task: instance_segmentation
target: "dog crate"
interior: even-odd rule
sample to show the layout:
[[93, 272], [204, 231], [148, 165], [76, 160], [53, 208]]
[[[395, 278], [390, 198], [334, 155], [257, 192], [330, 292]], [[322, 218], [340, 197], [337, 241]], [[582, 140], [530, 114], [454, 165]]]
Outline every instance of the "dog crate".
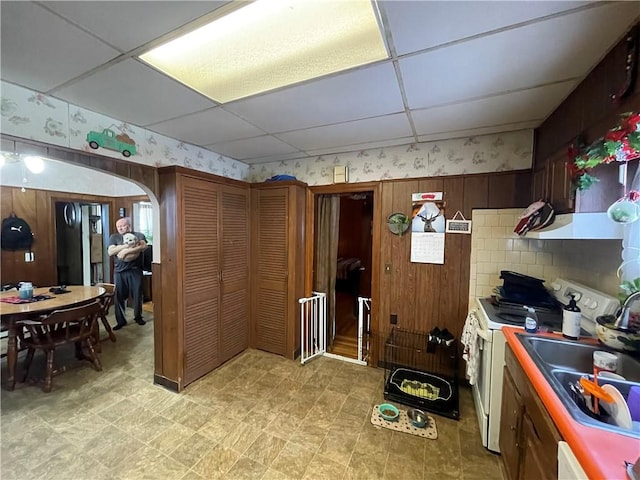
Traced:
[[429, 343], [429, 333], [393, 327], [386, 336], [384, 344], [384, 361], [385, 375], [384, 398], [389, 400], [454, 419], [459, 419], [458, 364], [458, 341], [454, 338], [449, 345], [442, 343]]

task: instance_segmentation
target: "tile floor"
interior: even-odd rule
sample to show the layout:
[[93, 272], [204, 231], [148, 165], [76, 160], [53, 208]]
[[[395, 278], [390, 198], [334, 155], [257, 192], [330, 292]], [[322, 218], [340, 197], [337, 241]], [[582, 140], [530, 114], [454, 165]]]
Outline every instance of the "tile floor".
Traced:
[[[117, 333], [117, 343], [104, 342], [101, 357], [105, 369], [97, 373], [87, 364], [54, 377], [53, 392], [45, 395], [38, 386], [19, 384], [14, 392], [1, 390], [0, 478], [4, 479], [62, 479], [69, 480], [130, 479], [367, 479], [501, 479], [500, 457], [486, 451], [481, 444], [470, 390], [461, 388], [461, 421], [435, 416], [439, 439], [430, 440], [373, 426], [370, 422], [371, 406], [382, 401], [383, 371], [324, 358], [317, 359], [306, 366], [261, 351], [248, 350], [177, 395], [152, 384], [153, 360], [153, 321], [142, 327], [132, 323]], [[44, 364], [38, 354], [31, 375], [40, 375]], [[3, 359], [2, 372], [6, 376], [6, 363]]]

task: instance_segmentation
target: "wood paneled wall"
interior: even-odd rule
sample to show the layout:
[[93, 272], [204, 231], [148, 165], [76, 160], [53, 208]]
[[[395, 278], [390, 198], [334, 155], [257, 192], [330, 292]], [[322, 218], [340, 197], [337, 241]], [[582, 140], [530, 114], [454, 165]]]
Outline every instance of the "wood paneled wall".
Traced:
[[138, 201], [148, 197], [117, 197], [95, 196], [84, 194], [75, 194], [57, 191], [28, 189], [24, 192], [18, 187], [3, 186], [0, 190], [0, 219], [6, 218], [11, 212], [15, 212], [17, 216], [25, 219], [30, 226], [35, 239], [32, 248], [34, 255], [34, 262], [25, 262], [25, 251], [10, 251], [2, 250], [0, 254], [0, 285], [25, 281], [31, 281], [35, 285], [44, 286], [57, 284], [57, 257], [55, 223], [55, 201], [108, 204], [110, 208], [110, 215], [109, 222], [113, 231], [119, 208], [126, 207], [128, 214], [134, 201]]
[[[459, 339], [468, 309], [469, 265], [471, 245], [470, 234], [445, 234], [445, 264], [410, 263], [411, 232], [400, 236], [394, 235], [382, 224], [379, 284], [379, 297], [372, 320], [372, 329], [377, 332], [385, 332], [389, 327], [391, 314], [397, 314], [399, 327], [415, 330], [428, 331], [437, 326], [441, 329], [446, 328]], [[526, 171], [504, 173], [389, 181], [382, 182], [382, 214], [384, 218], [392, 212], [411, 213], [411, 193], [426, 192], [444, 192], [446, 218], [451, 218], [459, 209], [467, 219], [471, 219], [471, 210], [478, 208], [524, 208], [530, 203], [531, 187], [531, 173]]]

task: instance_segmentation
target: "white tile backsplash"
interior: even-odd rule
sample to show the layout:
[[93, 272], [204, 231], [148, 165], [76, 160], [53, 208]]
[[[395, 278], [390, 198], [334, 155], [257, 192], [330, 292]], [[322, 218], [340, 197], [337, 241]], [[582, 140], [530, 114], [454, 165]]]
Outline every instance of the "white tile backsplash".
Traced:
[[615, 296], [619, 291], [619, 281], [616, 275], [616, 271], [621, 262], [622, 240], [543, 240], [522, 238], [513, 233], [518, 217], [522, 214], [522, 209], [483, 210], [473, 210], [472, 219], [473, 223], [471, 247], [471, 272], [469, 289], [470, 303], [473, 298], [491, 295], [495, 287], [503, 284], [498, 274], [502, 270], [510, 270], [543, 279], [548, 283], [559, 277], [570, 279]]

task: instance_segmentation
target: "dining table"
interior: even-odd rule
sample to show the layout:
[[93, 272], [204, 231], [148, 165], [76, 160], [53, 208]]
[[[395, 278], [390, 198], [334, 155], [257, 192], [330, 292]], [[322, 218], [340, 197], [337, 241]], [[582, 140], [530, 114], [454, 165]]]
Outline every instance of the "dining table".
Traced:
[[[24, 303], [7, 303], [7, 300], [12, 300], [19, 297], [19, 291], [13, 290], [0, 292], [0, 321], [2, 328], [7, 330], [8, 343], [7, 348], [7, 380], [5, 386], [6, 390], [14, 390], [16, 381], [15, 377], [18, 351], [17, 338], [22, 327], [17, 324], [20, 320], [31, 319], [61, 309], [79, 306], [97, 299], [105, 293], [105, 289], [101, 287], [91, 286], [71, 285], [64, 288], [56, 287], [44, 287], [34, 288], [33, 293], [34, 299], [43, 296], [50, 298]], [[66, 293], [53, 293], [61, 290]]]

